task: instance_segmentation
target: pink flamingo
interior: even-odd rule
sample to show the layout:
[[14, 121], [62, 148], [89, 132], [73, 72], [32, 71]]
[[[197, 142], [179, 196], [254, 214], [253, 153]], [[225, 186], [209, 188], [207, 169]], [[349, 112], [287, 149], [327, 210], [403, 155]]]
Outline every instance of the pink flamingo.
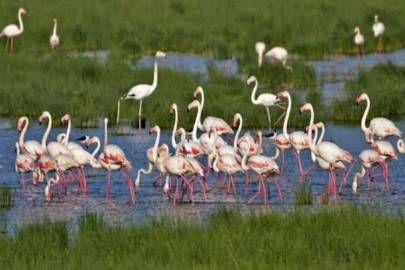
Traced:
[[[382, 175], [385, 181], [386, 186], [387, 190], [390, 188], [389, 178], [389, 174], [388, 163], [393, 159], [398, 159], [394, 148], [391, 144], [391, 143], [385, 140], [379, 140], [372, 143], [372, 145], [373, 149], [379, 154], [384, 161], [384, 162], [381, 163], [382, 169]], [[373, 176], [373, 178], [374, 178], [378, 176]]]
[[[275, 161], [271, 158], [266, 156], [260, 155], [259, 152], [255, 155], [251, 155], [248, 160], [248, 152], [246, 152], [242, 159], [241, 168], [246, 171], [252, 170], [259, 175], [260, 179], [258, 189], [256, 193], [247, 203], [248, 204], [252, 202], [255, 198], [261, 194], [263, 198], [264, 203], [267, 203], [266, 187], [265, 187], [263, 175], [272, 176], [274, 177], [274, 181], [276, 185], [280, 201], [282, 200], [282, 196], [280, 188], [277, 179], [274, 175], [279, 173], [279, 168]], [[250, 142], [248, 142], [248, 146], [250, 147]]]
[[355, 174], [355, 176], [352, 185], [353, 192], [356, 193], [358, 184], [357, 182], [358, 178], [363, 178], [367, 172], [367, 188], [368, 192], [370, 190], [371, 176], [371, 171], [375, 166], [380, 165], [384, 162], [384, 160], [380, 155], [379, 153], [372, 149], [366, 149], [361, 152], [359, 156], [360, 161], [361, 165], [361, 170]]
[[13, 52], [14, 46], [14, 37], [19, 35], [23, 33], [24, 29], [22, 18], [23, 15], [26, 15], [26, 11], [24, 8], [20, 8], [18, 12], [18, 14], [19, 26], [13, 24], [11, 25], [6, 26], [0, 33], [0, 37], [5, 36], [7, 37], [6, 48], [6, 53], [8, 49], [8, 51]]
[[301, 161], [300, 152], [303, 150], [309, 149], [310, 146], [309, 137], [308, 135], [301, 131], [295, 131], [288, 135], [287, 127], [291, 110], [291, 98], [290, 94], [286, 91], [281, 92], [276, 95], [280, 98], [286, 97], [288, 99], [288, 103], [286, 115], [284, 120], [283, 131], [284, 138], [289, 141], [293, 149], [293, 152], [297, 159], [299, 167], [299, 176], [305, 178], [311, 169], [313, 167], [309, 168], [304, 174]]
[[[20, 147], [22, 148], [22, 152], [26, 154], [35, 159], [39, 158], [39, 157], [48, 155], [48, 154], [45, 147], [44, 149], [41, 144], [39, 142], [31, 140], [30, 141], [26, 141], [24, 142], [25, 135], [29, 124], [29, 122], [28, 118], [24, 116], [24, 117], [19, 118], [17, 128], [20, 133], [19, 142]], [[22, 126], [25, 124], [23, 123], [26, 123], [23, 129]]]
[[57, 142], [50, 142], [47, 146], [47, 139], [49, 135], [50, 131], [52, 127], [52, 118], [49, 112], [45, 111], [40, 115], [39, 119], [39, 123], [41, 124], [44, 118], [48, 118], [48, 125], [43, 137], [41, 145], [42, 145], [42, 148], [46, 149], [50, 156], [55, 156], [60, 154], [64, 155], [68, 155], [72, 156], [71, 152], [61, 143]]
[[290, 150], [292, 146], [289, 140], [287, 140], [283, 133], [276, 135], [274, 142], [276, 147], [279, 151], [281, 151], [282, 158], [281, 171], [280, 175], [283, 176], [285, 165], [285, 150]]
[[83, 147], [77, 143], [69, 141], [71, 130], [71, 118], [69, 114], [65, 114], [61, 119], [61, 123], [63, 123], [68, 122], [68, 126], [67, 129], [66, 134], [58, 134], [63, 136], [63, 139], [62, 141], [56, 140], [66, 146], [68, 150], [79, 149], [83, 149]]
[[[26, 194], [25, 183], [28, 182], [32, 182], [35, 186], [38, 182], [39, 175], [36, 169], [35, 161], [30, 155], [24, 154], [20, 154], [20, 149], [19, 144], [20, 143], [16, 142], [15, 147], [16, 152], [15, 171], [20, 174], [21, 174], [21, 181], [23, 188], [24, 199]], [[31, 179], [25, 180], [24, 178], [24, 174], [29, 173], [32, 172], [33, 174]]]
[[369, 143], [373, 143], [375, 134], [379, 139], [387, 138], [385, 137], [389, 136], [396, 136], [401, 137], [401, 132], [395, 125], [391, 120], [382, 117], [374, 118], [370, 121], [369, 127], [366, 127], [366, 121], [370, 108], [370, 100], [367, 94], [365, 92], [357, 98], [357, 104], [359, 104], [366, 99], [367, 106], [362, 118], [361, 123], [361, 128], [365, 134], [366, 141]]
[[200, 108], [198, 115], [198, 128], [202, 131], [208, 132], [212, 129], [210, 128], [214, 128], [218, 131], [218, 135], [227, 134], [233, 134], [233, 130], [232, 129], [223, 119], [215, 117], [209, 116], [205, 118], [202, 124], [201, 123], [201, 115], [204, 105], [204, 92], [202, 88], [203, 87], [197, 87], [197, 88], [194, 92], [194, 98], [196, 98], [200, 93], [201, 97], [201, 104]]

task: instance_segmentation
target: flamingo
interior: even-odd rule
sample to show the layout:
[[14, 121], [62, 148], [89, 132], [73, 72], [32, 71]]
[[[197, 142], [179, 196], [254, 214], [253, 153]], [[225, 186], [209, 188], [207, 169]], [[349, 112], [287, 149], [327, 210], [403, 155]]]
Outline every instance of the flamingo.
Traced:
[[[258, 87], [258, 81], [256, 77], [255, 76], [251, 76], [247, 81], [247, 85], [250, 85], [253, 81], [255, 84], [251, 96], [251, 100], [254, 105], [261, 105], [265, 107], [267, 113], [269, 124], [269, 129], [271, 132], [271, 118], [269, 108], [270, 107], [276, 106], [281, 108], [285, 110], [285, 108], [280, 105], [280, 99], [275, 95], [269, 93], [265, 93], [260, 95], [256, 98], [255, 97]], [[284, 116], [285, 112], [280, 118]]]
[[382, 42], [382, 36], [385, 30], [385, 27], [383, 23], [381, 22], [379, 22], [378, 15], [375, 15], [374, 18], [374, 23], [372, 29], [374, 33], [374, 35], [378, 40], [377, 46], [375, 54], [378, 57], [381, 53], [383, 47]]
[[304, 173], [302, 166], [300, 154], [301, 150], [305, 150], [310, 148], [309, 137], [308, 135], [301, 131], [295, 131], [288, 135], [287, 128], [288, 122], [291, 110], [291, 98], [290, 94], [286, 91], [278, 93], [278, 98], [286, 97], [288, 100], [288, 104], [285, 119], [284, 118], [283, 132], [284, 138], [289, 141], [293, 149], [293, 152], [297, 159], [299, 168], [299, 177], [306, 177], [311, 168]]
[[289, 70], [292, 70], [292, 68], [286, 64], [288, 56], [288, 53], [286, 49], [282, 47], [274, 47], [265, 54], [266, 57], [269, 57], [274, 59], [280, 61], [285, 68]]
[[367, 171], [367, 182], [368, 192], [370, 189], [371, 175], [371, 171], [375, 166], [380, 165], [384, 162], [384, 160], [380, 155], [379, 153], [372, 149], [367, 149], [363, 151], [359, 154], [359, 158], [361, 166], [361, 170], [355, 174], [355, 176], [352, 185], [353, 193], [356, 193], [358, 184], [357, 182], [358, 178], [363, 178]]
[[[138, 170], [137, 177], [135, 182], [135, 186], [139, 188], [141, 174], [149, 174], [153, 171], [153, 166], [156, 162], [157, 158], [158, 144], [159, 144], [161, 131], [159, 126], [155, 126], [151, 128], [150, 127], [149, 134], [156, 132], [156, 138], [154, 146], [148, 149], [147, 150], [146, 154], [148, 162], [148, 169], [146, 170], [142, 168]], [[163, 175], [161, 174], [158, 176], [160, 177]], [[153, 182], [154, 184], [155, 182], [155, 178]]]
[[[29, 124], [29, 120], [26, 116], [19, 118], [17, 126], [18, 131], [20, 132], [19, 143], [20, 147], [22, 148], [22, 152], [26, 154], [35, 159], [39, 158], [39, 157], [48, 155], [48, 154], [45, 147], [44, 149], [41, 144], [39, 142], [31, 140], [30, 141], [26, 141], [24, 142], [25, 135]], [[26, 123], [24, 127], [23, 129], [22, 127], [24, 123]]]
[[[241, 167], [245, 171], [253, 170], [254, 172], [258, 174], [260, 178], [259, 183], [258, 189], [256, 193], [247, 203], [248, 204], [252, 202], [258, 195], [262, 194], [264, 203], [267, 203], [266, 186], [265, 188], [264, 182], [263, 175], [274, 176], [274, 181], [276, 185], [280, 201], [282, 200], [282, 196], [280, 188], [277, 179], [274, 175], [279, 173], [279, 168], [277, 164], [274, 159], [266, 156], [260, 155], [259, 152], [255, 155], [251, 155], [248, 160], [248, 152], [246, 152], [242, 159]], [[250, 149], [250, 142], [247, 143]]]
[[[35, 185], [37, 184], [37, 180], [39, 176], [37, 171], [36, 170], [35, 159], [30, 156], [31, 155], [24, 154], [20, 154], [20, 147], [18, 142], [15, 143], [16, 156], [15, 167], [15, 171], [20, 174], [21, 174], [21, 181], [23, 188], [23, 193], [25, 198], [26, 191], [25, 187], [25, 183], [31, 181]], [[25, 180], [24, 178], [24, 174], [26, 173], [30, 173], [31, 171], [33, 174], [31, 179]]]
[[131, 88], [128, 93], [124, 95], [120, 98], [118, 102], [117, 124], [117, 126], [119, 122], [120, 108], [120, 101], [124, 99], [133, 99], [138, 100], [140, 101], [139, 112], [139, 120], [138, 118], [139, 124], [139, 130], [141, 130], [141, 121], [142, 105], [142, 101], [149, 96], [156, 90], [158, 82], [158, 58], [165, 58], [166, 60], [166, 56], [165, 52], [157, 51], [155, 55], [154, 72], [153, 82], [152, 85], [143, 84], [137, 85]]
[[255, 50], [258, 55], [258, 66], [261, 67], [263, 60], [263, 55], [265, 51], [266, 47], [265, 43], [263, 42], [257, 42], [255, 45]]
[[[214, 150], [210, 155], [209, 161], [208, 162], [209, 166], [213, 168], [215, 172], [219, 173], [222, 172], [229, 175], [230, 180], [229, 181], [229, 182], [228, 188], [226, 192], [228, 195], [232, 186], [234, 194], [235, 196], [236, 194], [236, 188], [234, 180], [232, 175], [238, 172], [244, 172], [238, 160], [235, 155], [224, 154], [220, 155], [216, 150], [216, 148], [214, 148]], [[215, 129], [213, 129], [215, 141], [216, 141], [217, 137], [218, 137], [217, 132]], [[214, 159], [213, 163], [212, 164], [212, 159]]]
[[366, 121], [370, 108], [370, 100], [367, 94], [364, 93], [357, 98], [357, 104], [359, 105], [362, 101], [366, 100], [367, 106], [362, 118], [361, 123], [361, 128], [365, 134], [366, 141], [369, 143], [374, 143], [374, 134], [380, 139], [386, 138], [388, 136], [396, 136], [401, 137], [401, 132], [395, 125], [391, 120], [382, 117], [374, 118], [370, 121], [369, 127], [366, 127]]
[[18, 14], [19, 26], [13, 24], [5, 27], [0, 34], [0, 39], [3, 35], [7, 37], [6, 48], [5, 50], [8, 51], [13, 52], [14, 46], [14, 37], [19, 35], [23, 33], [24, 29], [22, 18], [23, 15], [26, 15], [26, 11], [24, 8], [20, 8], [18, 12]]
[[60, 41], [59, 36], [57, 34], [57, 20], [55, 17], [53, 20], [54, 27], [53, 25], [53, 33], [50, 38], [50, 42], [51, 48], [55, 50], [56, 49], [59, 47]]
[[384, 161], [385, 162], [381, 163], [382, 167], [382, 175], [385, 181], [386, 187], [388, 190], [390, 186], [389, 180], [389, 176], [388, 163], [393, 159], [398, 159], [396, 154], [394, 148], [391, 143], [385, 140], [379, 140], [372, 143], [372, 147], [381, 157]]
[[[135, 203], [135, 195], [132, 181], [128, 175], [127, 170], [131, 170], [133, 165], [128, 161], [124, 152], [119, 146], [112, 144], [108, 144], [108, 118], [104, 118], [104, 149], [102, 154], [99, 159], [103, 167], [108, 170], [108, 177], [106, 197], [107, 202], [109, 199], [109, 195], [111, 187], [111, 171], [119, 170], [126, 180], [131, 197], [132, 203]], [[96, 142], [92, 140], [90, 144]]]
[[[63, 133], [58, 135], [58, 137], [61, 136], [63, 137], [63, 140], [57, 139], [57, 141], [63, 144], [69, 150], [78, 149], [82, 149], [84, 148], [80, 145], [74, 142], [69, 141], [71, 130], [71, 118], [69, 114], [65, 114], [61, 119], [61, 123], [68, 122], [68, 125], [66, 133], [64, 135]], [[84, 139], [87, 137], [83, 138], [83, 137], [78, 140], [84, 142]]]
[[45, 199], [48, 203], [49, 202], [52, 200], [53, 196], [52, 189], [51, 187], [54, 185], [58, 185], [60, 186], [62, 184], [60, 180], [60, 177], [57, 175], [56, 179], [52, 178], [49, 178], [48, 182], [47, 180], [47, 186], [46, 186], [44, 191], [45, 195]]
[[[79, 168], [80, 166], [71, 155], [59, 154], [55, 156], [54, 157], [58, 165], [58, 170], [61, 177], [62, 183], [66, 185], [74, 180], [74, 175], [72, 171], [75, 168]], [[80, 180], [78, 176], [79, 187], [83, 188], [83, 192], [85, 192], [85, 187], [82, 187], [81, 178]], [[69, 175], [68, 179], [65, 178], [63, 173], [67, 171]]]
[[300, 109], [301, 114], [305, 111], [310, 111], [310, 115], [311, 113], [309, 128], [310, 132], [308, 134], [309, 144], [311, 152], [321, 159], [325, 162], [329, 164], [330, 175], [330, 179], [329, 183], [333, 183], [333, 189], [336, 197], [336, 191], [335, 187], [336, 177], [334, 170], [338, 168], [343, 170], [347, 169], [339, 162], [346, 162], [351, 163], [353, 162], [353, 158], [349, 152], [342, 149], [340, 147], [333, 143], [325, 141], [321, 141], [315, 145], [312, 141], [312, 134], [314, 118], [314, 111], [312, 105], [309, 103], [305, 103]]
[[357, 56], [359, 59], [361, 55], [364, 55], [363, 47], [364, 45], [364, 36], [360, 33], [360, 29], [359, 27], [355, 27], [354, 32], [355, 36], [354, 38], [354, 42], [358, 49]]
[[55, 156], [60, 154], [73, 156], [72, 155], [72, 154], [62, 143], [56, 142], [50, 142], [47, 146], [46, 142], [52, 127], [52, 118], [49, 112], [45, 111], [40, 115], [39, 119], [39, 123], [41, 124], [44, 118], [48, 118], [48, 125], [43, 137], [41, 145], [42, 145], [42, 148], [46, 149], [50, 156]]
[[48, 183], [49, 183], [48, 173], [51, 172], [60, 170], [57, 162], [55, 158], [50, 156], [42, 156], [38, 159], [37, 163], [41, 173], [44, 175]]
[[281, 170], [280, 175], [283, 176], [285, 165], [285, 150], [290, 150], [292, 146], [291, 145], [290, 141], [287, 139], [286, 138], [283, 133], [276, 135], [274, 142], [275, 142], [275, 144], [276, 148], [280, 151], [282, 155], [282, 159]]
[[203, 88], [199, 86], [193, 93], [195, 99], [200, 93], [201, 97], [201, 103], [196, 103], [199, 109], [198, 112], [197, 116], [198, 120], [198, 128], [202, 131], [209, 132], [213, 126], [217, 131], [218, 135], [227, 134], [233, 134], [233, 130], [232, 129], [223, 119], [215, 117], [209, 116], [204, 119], [203, 124], [201, 124], [201, 116], [205, 101]]

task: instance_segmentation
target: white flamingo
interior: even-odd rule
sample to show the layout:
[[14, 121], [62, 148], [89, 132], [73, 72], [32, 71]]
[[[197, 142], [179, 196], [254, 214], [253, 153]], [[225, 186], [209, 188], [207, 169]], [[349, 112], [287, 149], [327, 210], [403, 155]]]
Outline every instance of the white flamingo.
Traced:
[[364, 45], [364, 36], [360, 33], [360, 29], [359, 27], [355, 27], [354, 32], [355, 36], [354, 38], [354, 42], [358, 49], [357, 54], [358, 59], [361, 55], [364, 55], [363, 47]]
[[395, 125], [391, 120], [382, 117], [374, 118], [370, 121], [369, 127], [366, 127], [366, 121], [370, 108], [370, 101], [369, 97], [365, 92], [357, 98], [357, 104], [359, 104], [366, 99], [367, 106], [362, 118], [361, 123], [361, 128], [365, 135], [366, 140], [369, 144], [374, 142], [374, 134], [380, 139], [386, 138], [388, 136], [396, 136], [401, 137], [401, 132]]
[[[70, 137], [71, 129], [71, 118], [69, 114], [65, 114], [61, 119], [61, 123], [68, 122], [68, 125], [66, 133], [64, 135], [63, 133], [58, 135], [58, 138], [60, 135], [62, 139], [62, 137], [64, 138], [60, 141], [59, 137], [57, 140], [57, 141], [61, 143], [65, 146], [66, 146], [68, 150], [79, 149], [83, 149], [83, 147], [77, 143], [69, 141]], [[79, 138], [78, 141], [82, 141], [83, 142], [89, 136], [85, 137], [87, 136]]]
[[[372, 148], [379, 154], [384, 161], [385, 162], [381, 163], [382, 169], [382, 175], [385, 181], [386, 186], [387, 190], [390, 188], [389, 178], [389, 174], [388, 163], [393, 159], [398, 159], [394, 148], [391, 143], [385, 140], [378, 140], [372, 143]], [[374, 179], [377, 176], [373, 176]]]
[[378, 15], [375, 15], [374, 19], [374, 23], [372, 29], [374, 33], [374, 35], [378, 40], [377, 46], [376, 50], [375, 55], [378, 56], [380, 55], [383, 47], [382, 42], [382, 36], [385, 30], [385, 27], [383, 23], [381, 22], [379, 22]]
[[[20, 133], [19, 142], [19, 144], [22, 149], [23, 153], [24, 153], [30, 156], [35, 159], [36, 159], [42, 156], [47, 156], [48, 154], [45, 147], [44, 149], [41, 144], [39, 142], [32, 140], [28, 141], [24, 141], [25, 135], [29, 124], [29, 120], [26, 116], [19, 118], [17, 128]], [[22, 126], [25, 124], [23, 123], [26, 123], [23, 129]]]
[[[36, 170], [35, 159], [30, 156], [31, 155], [24, 154], [20, 154], [20, 147], [18, 142], [16, 142], [15, 147], [16, 152], [15, 171], [20, 174], [21, 174], [21, 181], [23, 188], [23, 190], [24, 198], [26, 193], [25, 184], [27, 182], [32, 182], [36, 186], [37, 182], [39, 176], [37, 171]], [[25, 180], [24, 178], [24, 174], [29, 173], [32, 172], [33, 174], [31, 179]]]
[[53, 25], [53, 33], [50, 38], [50, 42], [51, 48], [55, 50], [56, 49], [59, 47], [60, 41], [59, 36], [57, 34], [57, 24], [58, 26], [57, 20], [55, 17], [53, 20], [54, 27]]
[[286, 49], [282, 47], [275, 47], [271, 49], [265, 54], [265, 56], [275, 60], [280, 61], [285, 68], [289, 70], [292, 70], [292, 68], [286, 64], [288, 57], [288, 53]]
[[18, 12], [18, 14], [19, 26], [13, 24], [5, 27], [0, 34], [0, 37], [5, 36], [7, 37], [6, 47], [6, 51], [8, 51], [12, 52], [14, 48], [14, 37], [19, 35], [23, 33], [24, 29], [22, 18], [23, 15], [26, 15], [26, 11], [24, 8], [20, 8]]
[[160, 51], [159, 51], [155, 53], [154, 74], [153, 81], [152, 85], [144, 84], [137, 85], [131, 88], [128, 93], [122, 96], [118, 102], [117, 124], [118, 126], [120, 114], [120, 101], [123, 99], [133, 99], [138, 100], [140, 101], [139, 110], [139, 120], [138, 118], [139, 124], [139, 131], [141, 128], [141, 121], [142, 105], [142, 101], [149, 96], [156, 90], [158, 82], [158, 58], [166, 58], [166, 54]]
[[[254, 105], [261, 105], [265, 107], [267, 113], [269, 124], [269, 128], [271, 132], [271, 118], [269, 108], [275, 106], [279, 107], [285, 110], [285, 108], [284, 107], [280, 105], [280, 100], [276, 95], [269, 93], [260, 94], [256, 99], [256, 96], [255, 98], [258, 87], [258, 81], [256, 77], [255, 76], [251, 76], [247, 81], [247, 85], [250, 85], [254, 81], [255, 85], [252, 91], [251, 96], [251, 100]], [[279, 118], [283, 117], [285, 113]]]
[[359, 158], [361, 166], [361, 170], [355, 174], [355, 176], [352, 185], [353, 193], [356, 193], [358, 184], [357, 181], [359, 178], [363, 178], [367, 172], [367, 187], [368, 191], [370, 190], [371, 176], [371, 171], [375, 166], [380, 165], [384, 162], [384, 160], [380, 155], [379, 153], [372, 149], [365, 149], [367, 150], [363, 150], [359, 155]]
[[258, 55], [258, 66], [261, 67], [263, 60], [263, 56], [265, 52], [266, 46], [264, 42], [257, 42], [255, 45], [255, 50]]

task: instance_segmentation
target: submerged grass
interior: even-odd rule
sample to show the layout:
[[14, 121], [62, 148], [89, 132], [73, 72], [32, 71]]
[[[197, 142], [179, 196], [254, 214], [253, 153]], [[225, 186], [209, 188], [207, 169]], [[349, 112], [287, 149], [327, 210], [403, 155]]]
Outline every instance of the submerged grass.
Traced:
[[298, 211], [281, 214], [243, 214], [239, 212], [223, 210], [211, 215], [203, 224], [179, 219], [167, 218], [151, 221], [145, 225], [135, 225], [123, 227], [109, 225], [96, 215], [88, 214], [80, 220], [78, 232], [69, 237], [68, 223], [47, 221], [40, 223], [28, 225], [18, 230], [15, 235], [0, 237], [0, 265], [2, 269], [76, 269], [80, 268], [97, 269], [246, 269], [289, 269], [397, 269], [405, 264], [405, 239], [399, 236], [405, 234], [405, 224], [402, 216], [392, 216], [376, 211], [346, 207], [331, 210], [321, 210], [311, 214]]
[[405, 101], [401, 98], [405, 92], [405, 67], [397, 66], [389, 63], [375, 66], [372, 70], [360, 72], [357, 79], [352, 81], [346, 82], [345, 89], [345, 95], [343, 99], [335, 101], [333, 105], [333, 119], [340, 121], [360, 121], [366, 106], [365, 102], [356, 107], [356, 99], [363, 93], [368, 93], [371, 102], [370, 113], [367, 120], [369, 120], [375, 117], [381, 117], [405, 115]]
[[14, 205], [14, 196], [11, 187], [5, 186], [0, 186], [0, 207], [10, 207]]
[[[48, 110], [53, 116], [55, 125], [60, 124], [59, 118], [69, 112], [75, 125], [85, 127], [96, 126], [100, 117], [110, 117], [110, 123], [114, 124], [116, 117], [118, 99], [134, 85], [142, 83], [152, 83], [153, 69], [140, 69], [132, 70], [120, 55], [113, 54], [108, 62], [104, 65], [100, 65], [94, 60], [67, 56], [59, 53], [51, 53], [27, 56], [23, 54], [5, 55], [0, 63], [0, 70], [8, 70], [0, 73], [0, 91], [2, 95], [0, 102], [0, 116], [16, 118], [25, 114], [32, 119], [37, 119], [43, 110]], [[154, 125], [159, 125], [163, 128], [171, 127], [174, 119], [169, 115], [169, 110], [172, 103], [177, 103], [179, 107], [180, 126], [190, 129], [195, 118], [196, 112], [187, 113], [186, 107], [193, 99], [193, 92], [199, 84], [205, 89], [206, 101], [202, 117], [209, 115], [218, 116], [231, 123], [234, 114], [238, 112], [244, 116], [244, 128], [267, 127], [267, 118], [265, 110], [262, 106], [254, 106], [249, 99], [253, 86], [247, 86], [245, 82], [233, 77], [228, 77], [215, 70], [209, 70], [210, 81], [206, 82], [192, 77], [186, 73], [159, 69], [159, 81], [157, 90], [143, 102], [143, 116]], [[133, 123], [137, 123], [139, 102], [132, 100], [121, 101], [121, 118]], [[308, 101], [313, 102], [317, 112], [322, 111], [319, 92], [311, 89], [308, 94]], [[304, 117], [297, 117], [297, 110], [293, 110], [291, 121], [292, 126], [304, 127], [309, 120]], [[283, 89], [264, 89], [260, 86], [259, 93], [266, 92], [276, 92]], [[304, 101], [295, 95], [293, 102], [296, 107]], [[281, 110], [277, 108], [271, 110], [274, 118], [281, 114]], [[275, 67], [278, 72], [291, 72], [279, 70]]]
[[313, 203], [313, 193], [312, 186], [311, 184], [303, 183], [297, 187], [294, 194], [294, 198], [295, 204], [300, 205], [312, 205]]

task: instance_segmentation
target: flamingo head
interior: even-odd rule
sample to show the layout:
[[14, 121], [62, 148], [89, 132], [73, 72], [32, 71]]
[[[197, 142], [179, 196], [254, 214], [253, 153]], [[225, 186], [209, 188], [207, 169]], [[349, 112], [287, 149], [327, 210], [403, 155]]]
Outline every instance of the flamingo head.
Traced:
[[177, 112], [177, 104], [173, 103], [171, 106], [170, 110], [170, 114], [173, 114], [176, 110]]
[[165, 58], [166, 59], [167, 58], [165, 53], [160, 51], [157, 51], [155, 57], [158, 58]]
[[57, 24], [57, 18], [54, 18], [53, 21], [54, 24]]
[[249, 85], [253, 82], [257, 81], [257, 78], [254, 76], [250, 76], [248, 80], [247, 81], [247, 85]]
[[24, 8], [20, 8], [19, 11], [20, 14], [22, 15], [26, 15], [27, 13], [25, 9]]
[[360, 28], [359, 27], [355, 27], [354, 30], [354, 34], [360, 33]]
[[150, 135], [154, 132], [156, 132], [160, 129], [159, 126], [154, 126], [152, 127], [151, 127], [149, 131], [149, 135]]
[[198, 94], [202, 94], [203, 92], [203, 88], [200, 86], [198, 86], [194, 92], [193, 95], [195, 99], [198, 95]]
[[258, 129], [254, 135], [254, 137], [253, 137], [256, 142], [258, 138], [262, 137], [262, 132], [259, 130]]
[[19, 118], [17, 126], [17, 129], [20, 133], [22, 131], [22, 127], [24, 122], [25, 121], [29, 119], [25, 117], [20, 117], [22, 118]]
[[57, 138], [57, 142], [62, 143], [62, 142], [66, 136], [66, 134], [64, 133], [62, 133], [58, 135]]
[[263, 54], [265, 52], [266, 46], [264, 42], [257, 42], [255, 45], [255, 50], [257, 54]]
[[[48, 184], [45, 188], [44, 193], [45, 191], [45, 198], [47, 202], [50, 202], [52, 200], [53, 196], [50, 184]], [[50, 181], [52, 179], [51, 177]]]
[[312, 104], [308, 103], [304, 104], [304, 105], [300, 107], [300, 113], [304, 113], [303, 112], [308, 110], [312, 110], [313, 108]]
[[169, 154], [169, 149], [167, 144], [162, 144], [159, 148], [158, 146], [157, 154], [159, 157], [166, 156]]
[[240, 113], [236, 113], [234, 116], [232, 125], [235, 129], [238, 123], [242, 118], [241, 114]]
[[[86, 142], [87, 146], [90, 146], [92, 144], [98, 142], [96, 141], [100, 142], [98, 138], [99, 137], [93, 136], [95, 137], [92, 137], [88, 139], [86, 138], [87, 141]], [[80, 137], [79, 139], [81, 139]]]
[[277, 98], [280, 99], [284, 97], [290, 96], [288, 95], [290, 94], [286, 91], [281, 91], [283, 92], [280, 92], [277, 94]]
[[375, 14], [374, 19], [374, 20], [377, 24], [378, 20], [378, 16], [379, 15]]
[[360, 103], [368, 98], [368, 95], [365, 93], [362, 94], [358, 97], [356, 101], [358, 106]]
[[200, 102], [197, 100], [195, 100], [189, 104], [187, 108], [188, 108], [188, 112], [190, 112], [191, 109], [197, 107], [201, 106], [200, 105]]
[[48, 111], [44, 111], [40, 116], [38, 120], [40, 124], [41, 124], [44, 118], [50, 118], [50, 113]]
[[175, 136], [176, 137], [180, 135], [183, 135], [184, 134], [185, 136], [186, 132], [184, 129], [185, 128], [180, 128], [176, 131]]
[[69, 114], [65, 114], [61, 119], [61, 123], [63, 123], [71, 120], [70, 115]]

